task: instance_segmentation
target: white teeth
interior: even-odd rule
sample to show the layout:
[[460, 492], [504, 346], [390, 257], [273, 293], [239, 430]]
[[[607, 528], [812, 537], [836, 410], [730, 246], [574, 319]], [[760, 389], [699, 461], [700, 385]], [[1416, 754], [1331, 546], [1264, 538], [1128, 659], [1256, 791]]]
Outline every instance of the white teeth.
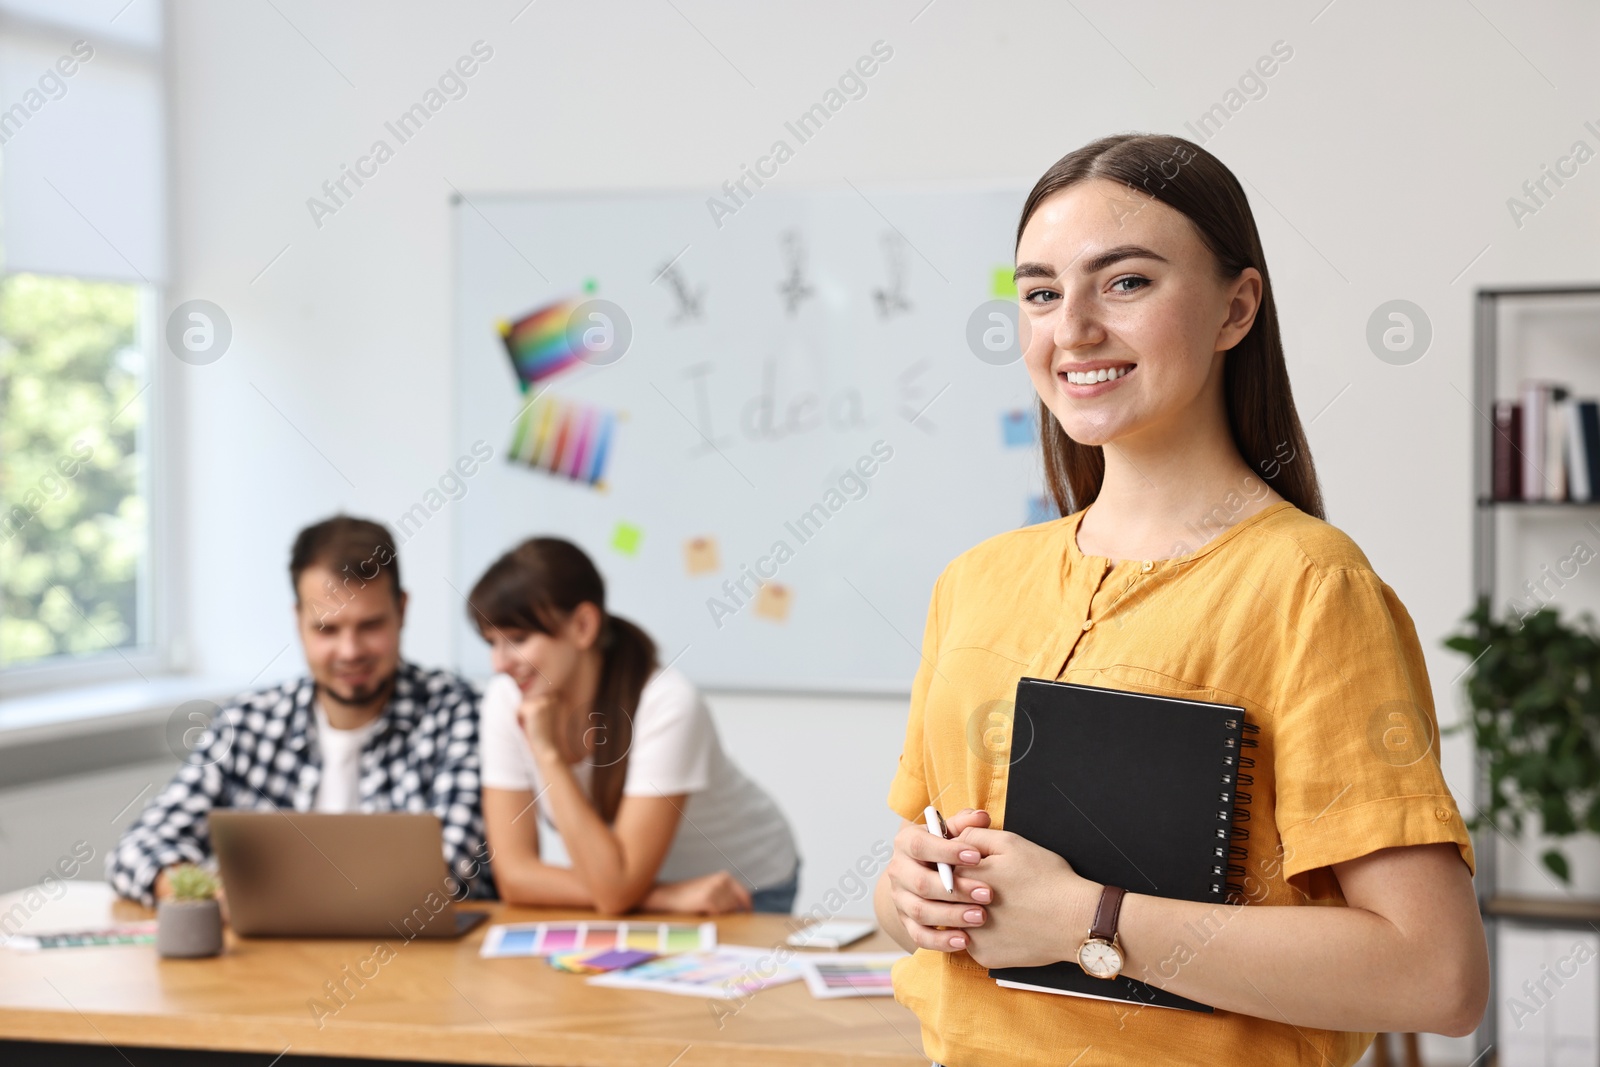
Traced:
[[1132, 365], [1115, 368], [1102, 368], [1096, 371], [1078, 372], [1067, 372], [1066, 378], [1070, 384], [1091, 384], [1119, 378], [1123, 376], [1132, 369]]

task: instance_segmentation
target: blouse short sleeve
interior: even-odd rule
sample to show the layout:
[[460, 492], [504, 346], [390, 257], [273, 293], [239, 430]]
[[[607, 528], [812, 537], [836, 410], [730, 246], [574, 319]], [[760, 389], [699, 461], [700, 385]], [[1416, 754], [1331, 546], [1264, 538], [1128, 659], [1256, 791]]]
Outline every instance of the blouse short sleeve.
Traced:
[[904, 747], [888, 795], [888, 806], [905, 819], [919, 821], [925, 808], [931, 803], [929, 790], [926, 780], [924, 734], [924, 712], [929, 689], [937, 667], [940, 632], [940, 598], [946, 575], [941, 574], [930, 599], [921, 649], [920, 663], [913, 681]]
[[521, 693], [512, 678], [502, 674], [494, 677], [486, 687], [480, 705], [480, 779], [483, 787], [511, 791], [533, 791], [535, 787], [532, 761], [523, 732], [517, 719], [517, 711], [521, 703]]
[[1287, 619], [1296, 638], [1283, 676], [1270, 746], [1276, 784], [1275, 819], [1284, 850], [1284, 872], [1291, 884], [1313, 896], [1327, 895], [1327, 884], [1309, 878], [1309, 872], [1390, 847], [1448, 842], [1456, 845], [1470, 872], [1476, 867], [1471, 840], [1440, 767], [1437, 721], [1422, 651], [1411, 618], [1392, 590], [1371, 569], [1353, 567], [1331, 570]]
[[687, 677], [669, 666], [658, 671], [643, 688], [637, 709], [624, 784], [624, 795], [641, 797], [668, 796], [697, 793], [707, 789], [712, 780], [712, 764], [719, 746], [714, 723], [699, 691]]

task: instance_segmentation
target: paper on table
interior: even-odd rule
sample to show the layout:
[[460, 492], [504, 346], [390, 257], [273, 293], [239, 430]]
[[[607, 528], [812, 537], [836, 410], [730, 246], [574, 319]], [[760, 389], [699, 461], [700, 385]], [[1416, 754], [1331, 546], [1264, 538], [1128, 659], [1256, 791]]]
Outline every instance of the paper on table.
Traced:
[[891, 969], [895, 962], [906, 957], [906, 953], [839, 953], [797, 956], [797, 962], [813, 996], [822, 999], [869, 996], [893, 996]]
[[588, 975], [605, 973], [630, 967], [657, 958], [657, 953], [644, 950], [622, 949], [611, 949], [600, 953], [580, 952], [559, 954], [548, 957], [548, 961], [552, 967], [565, 972]]
[[686, 924], [647, 922], [570, 921], [494, 925], [487, 932], [479, 954], [485, 958], [533, 957], [577, 953], [592, 954], [612, 949], [635, 949], [664, 954], [712, 948], [717, 944], [716, 923]]
[[12, 936], [3, 942], [6, 947], [19, 951], [36, 951], [63, 948], [96, 947], [118, 945], [152, 944], [156, 939], [156, 922], [119, 924], [108, 927], [32, 935], [20, 934]]
[[781, 960], [776, 949], [723, 944], [715, 949], [664, 957], [628, 969], [590, 978], [587, 984], [612, 988], [637, 989], [717, 999], [738, 999], [759, 990], [797, 980], [802, 976], [796, 964]]
[[835, 919], [814, 923], [790, 935], [787, 939], [788, 944], [795, 947], [836, 950], [869, 936], [877, 930], [877, 924], [870, 920], [839, 920]]

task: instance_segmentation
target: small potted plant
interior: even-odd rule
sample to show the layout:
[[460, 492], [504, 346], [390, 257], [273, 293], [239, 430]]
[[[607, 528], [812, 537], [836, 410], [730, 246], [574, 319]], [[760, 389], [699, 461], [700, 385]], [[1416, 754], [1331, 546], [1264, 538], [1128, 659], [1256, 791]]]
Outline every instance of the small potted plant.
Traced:
[[159, 955], [169, 958], [195, 958], [217, 956], [222, 950], [222, 925], [218, 894], [219, 882], [211, 872], [190, 863], [171, 868], [166, 875], [172, 897], [158, 903], [156, 947]]
[[[1487, 602], [1481, 599], [1464, 620], [1465, 627], [1444, 643], [1471, 660], [1464, 680], [1471, 718], [1447, 731], [1470, 730], [1487, 778], [1488, 806], [1468, 822], [1475, 829], [1493, 828], [1521, 833], [1526, 819], [1536, 816], [1542, 833], [1558, 840], [1582, 833], [1600, 833], [1600, 636], [1586, 613], [1570, 625], [1548, 607], [1517, 617], [1493, 618]], [[1569, 886], [1573, 877], [1565, 851], [1558, 846], [1547, 848], [1540, 857], [1546, 870]]]

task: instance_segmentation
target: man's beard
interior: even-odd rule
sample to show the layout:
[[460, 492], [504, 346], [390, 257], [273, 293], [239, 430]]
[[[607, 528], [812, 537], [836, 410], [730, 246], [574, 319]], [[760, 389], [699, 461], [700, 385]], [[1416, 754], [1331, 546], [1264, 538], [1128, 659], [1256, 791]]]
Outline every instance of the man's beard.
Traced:
[[330, 684], [325, 684], [320, 687], [330, 696], [344, 705], [368, 705], [390, 693], [397, 673], [392, 673], [379, 681], [368, 686], [342, 692]]

